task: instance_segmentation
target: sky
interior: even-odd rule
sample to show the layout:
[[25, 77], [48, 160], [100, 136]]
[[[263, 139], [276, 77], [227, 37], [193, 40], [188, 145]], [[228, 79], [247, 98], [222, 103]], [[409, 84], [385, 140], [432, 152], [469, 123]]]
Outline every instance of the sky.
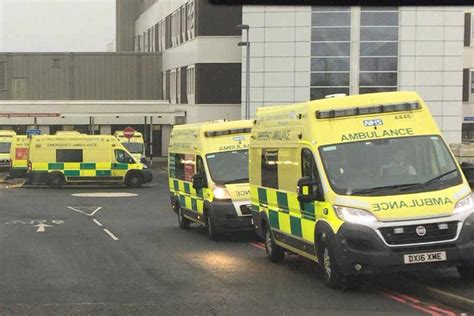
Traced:
[[57, 52], [61, 51], [72, 52], [97, 51], [106, 51], [107, 44], [115, 39], [115, 0], [0, 0], [0, 52]]

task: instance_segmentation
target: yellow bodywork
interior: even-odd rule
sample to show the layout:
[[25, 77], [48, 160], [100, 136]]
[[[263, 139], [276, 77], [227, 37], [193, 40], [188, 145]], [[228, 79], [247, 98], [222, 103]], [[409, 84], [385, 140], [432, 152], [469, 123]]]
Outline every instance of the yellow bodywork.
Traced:
[[[332, 190], [318, 151], [321, 146], [376, 139], [428, 135], [435, 135], [443, 139], [426, 105], [416, 92], [387, 92], [325, 99], [290, 105], [257, 108], [256, 123], [252, 130], [252, 138], [250, 144], [250, 165], [249, 169], [251, 194], [251, 202], [255, 210], [266, 213], [271, 228], [295, 239], [302, 240], [314, 246], [316, 225], [320, 220], [328, 223], [335, 234], [344, 222], [338, 218], [333, 208], [334, 205], [353, 207], [366, 210], [374, 214], [379, 221], [395, 221], [437, 217], [451, 214], [457, 202], [469, 194], [470, 189], [463, 175], [461, 184], [438, 191], [387, 196], [373, 196], [339, 195]], [[302, 177], [301, 153], [304, 148], [309, 149], [313, 154], [324, 189], [324, 202], [299, 203], [296, 192], [297, 182]], [[402, 104], [419, 102], [420, 107], [413, 110], [329, 118], [317, 118], [317, 112], [368, 107], [377, 105]], [[278, 160], [272, 163], [278, 165], [278, 189], [262, 185], [262, 158], [262, 153], [272, 149], [278, 149]], [[364, 127], [365, 121], [382, 119], [384, 124], [376, 127]], [[315, 259], [312, 255], [301, 253], [306, 256]], [[287, 245], [282, 245], [291, 250], [295, 250]]]
[[[125, 176], [129, 170], [142, 170], [144, 166], [140, 163], [135, 161], [131, 163], [117, 160], [115, 151], [118, 150], [124, 152], [130, 156], [131, 155], [114, 136], [108, 135], [39, 135], [32, 137], [29, 148], [29, 153], [28, 158], [31, 164], [31, 174], [44, 173], [59, 172], [63, 173], [68, 182], [81, 181], [113, 181], [122, 182], [125, 180]], [[74, 152], [79, 156], [73, 158], [62, 156], [61, 150], [69, 150], [69, 153]]]
[[21, 170], [27, 169], [28, 151], [30, 140], [26, 135], [18, 135], [11, 138], [13, 139], [10, 152], [11, 165], [12, 169], [23, 169]]
[[146, 157], [145, 156], [145, 154], [144, 139], [142, 133], [135, 131], [133, 137], [131, 138], [126, 138], [123, 131], [115, 131], [114, 135], [126, 148], [128, 143], [133, 143], [140, 144], [142, 149], [140, 152], [134, 152], [130, 151], [132, 155], [136, 160], [140, 162], [142, 158]]
[[[241, 120], [237, 121], [220, 121], [204, 123], [177, 125], [172, 130], [169, 146], [169, 157], [168, 161], [169, 171], [169, 185], [170, 193], [177, 197], [181, 206], [196, 213], [198, 221], [202, 219], [202, 215], [204, 210], [204, 201], [210, 202], [214, 201], [213, 189], [219, 186], [214, 183], [210, 174], [207, 162], [206, 155], [216, 153], [220, 153], [244, 149], [248, 149], [250, 138], [250, 129], [252, 126], [252, 121], [248, 120]], [[236, 183], [220, 186], [225, 189], [228, 199], [235, 204], [249, 204], [250, 194], [248, 183]], [[207, 178], [208, 187], [200, 190], [195, 190], [192, 185], [192, 177], [196, 171], [196, 161], [198, 156], [202, 158]], [[184, 177], [177, 177], [174, 170], [175, 157], [183, 157], [175, 159], [181, 159], [185, 166], [185, 172]]]
[[16, 132], [8, 130], [0, 130], [0, 167], [8, 167], [10, 163], [10, 154], [11, 144], [13, 140], [13, 138], [16, 134]]

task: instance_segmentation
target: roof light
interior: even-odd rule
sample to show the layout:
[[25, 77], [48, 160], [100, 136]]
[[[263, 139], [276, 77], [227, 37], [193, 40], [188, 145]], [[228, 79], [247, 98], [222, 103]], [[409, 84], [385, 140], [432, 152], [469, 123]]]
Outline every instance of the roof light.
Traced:
[[379, 105], [364, 107], [359, 107], [340, 109], [334, 110], [316, 111], [316, 119], [323, 119], [343, 117], [372, 114], [379, 113], [384, 113], [405, 111], [409, 111], [416, 110], [422, 108], [418, 102], [404, 102], [406, 103], [393, 104]]
[[248, 128], [237, 128], [239, 129], [234, 129], [215, 131], [207, 131], [204, 133], [205, 137], [213, 137], [226, 135], [241, 134], [250, 133], [252, 129]]

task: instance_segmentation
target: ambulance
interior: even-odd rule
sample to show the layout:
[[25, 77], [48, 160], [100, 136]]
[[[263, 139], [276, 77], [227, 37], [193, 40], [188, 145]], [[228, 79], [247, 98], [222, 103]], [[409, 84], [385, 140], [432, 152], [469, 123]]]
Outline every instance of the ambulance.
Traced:
[[8, 170], [10, 166], [10, 151], [13, 138], [16, 134], [16, 132], [8, 130], [0, 130], [0, 170]]
[[173, 211], [177, 214], [180, 229], [189, 229], [191, 223], [206, 225], [208, 236], [211, 240], [216, 240], [225, 232], [248, 230], [252, 231], [250, 204], [250, 196], [248, 180], [248, 148], [252, 121], [246, 120], [238, 121], [218, 121], [205, 123], [178, 125], [173, 128], [170, 139], [168, 160], [170, 200]]
[[132, 155], [136, 160], [146, 164], [145, 150], [144, 141], [142, 133], [138, 132], [139, 131], [134, 131], [133, 137], [129, 138], [125, 137], [123, 131], [116, 131], [114, 134], [115, 138], [116, 136], [122, 144]]
[[10, 178], [25, 178], [27, 174], [28, 164], [28, 154], [30, 139], [25, 135], [17, 135], [12, 137], [12, 142], [10, 152]]
[[152, 173], [148, 168], [133, 158], [130, 152], [112, 135], [39, 135], [32, 137], [29, 148], [28, 161], [28, 177], [31, 183], [46, 183], [53, 187], [61, 187], [67, 183], [108, 182], [116, 182], [123, 183], [129, 187], [139, 187], [144, 183], [152, 182]]
[[319, 263], [325, 283], [330, 287], [341, 288], [354, 285], [358, 277], [382, 273], [451, 267], [456, 267], [463, 278], [474, 279], [474, 197], [463, 173], [435, 123], [426, 105], [416, 92], [385, 92], [332, 98], [285, 106], [258, 108], [252, 132], [249, 153], [249, 168], [253, 222], [257, 234], [264, 239], [268, 258], [274, 262], [283, 260], [286, 252], [295, 253]]

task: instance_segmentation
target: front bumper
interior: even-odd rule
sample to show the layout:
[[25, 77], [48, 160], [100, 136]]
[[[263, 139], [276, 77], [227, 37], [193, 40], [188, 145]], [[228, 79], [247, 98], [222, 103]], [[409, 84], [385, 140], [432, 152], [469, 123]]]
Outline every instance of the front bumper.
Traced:
[[[474, 265], [474, 214], [471, 214], [464, 222], [461, 231], [457, 240], [450, 242], [442, 242], [425, 245], [418, 245], [398, 247], [388, 246], [384, 243], [376, 232], [371, 228], [361, 225], [346, 223], [343, 224], [337, 234], [332, 236], [329, 241], [334, 250], [337, 263], [342, 274], [348, 275], [367, 274], [374, 274], [405, 271], [422, 270], [427, 270], [436, 268], [457, 266], [463, 264]], [[425, 263], [407, 264], [404, 263], [404, 255], [425, 253], [445, 251], [447, 260], [443, 261]], [[360, 271], [355, 270], [355, 264], [362, 265]]]
[[236, 211], [234, 206], [231, 200], [219, 201], [214, 200], [214, 201], [210, 203], [210, 212], [212, 212], [213, 217], [216, 230], [220, 232], [243, 231], [249, 231], [253, 230], [252, 219], [252, 215], [244, 215], [240, 216]]
[[144, 183], [148, 183], [152, 181], [153, 179], [153, 175], [151, 171], [152, 170], [147, 169], [143, 169], [142, 172], [143, 177], [143, 181]]

